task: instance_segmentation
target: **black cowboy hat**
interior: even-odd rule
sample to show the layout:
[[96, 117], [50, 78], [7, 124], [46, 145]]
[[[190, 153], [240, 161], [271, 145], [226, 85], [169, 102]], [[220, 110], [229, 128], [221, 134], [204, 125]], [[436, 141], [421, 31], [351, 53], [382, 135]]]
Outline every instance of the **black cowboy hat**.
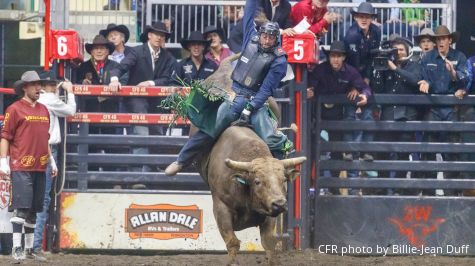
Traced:
[[377, 14], [374, 9], [371, 3], [366, 2], [362, 2], [358, 7], [356, 11], [352, 9], [350, 12], [354, 16], [358, 14], [365, 14], [369, 15], [376, 16]]
[[112, 31], [116, 31], [120, 32], [124, 34], [125, 42], [126, 44], [129, 39], [130, 35], [130, 33], [128, 29], [125, 25], [117, 25], [113, 23], [107, 25], [106, 29], [103, 29], [99, 31], [99, 34], [107, 38], [108, 34]]
[[416, 44], [420, 44], [420, 43], [423, 38], [427, 38], [431, 40], [431, 41], [435, 43], [434, 31], [430, 28], [424, 28], [420, 33], [419, 35], [415, 35], [414, 38], [414, 40]]
[[345, 43], [341, 41], [335, 41], [330, 45], [330, 49], [328, 50], [326, 50], [322, 47], [323, 52], [325, 53], [328, 58], [330, 56], [328, 55], [332, 52], [340, 53], [345, 54], [347, 53]]
[[165, 34], [165, 38], [167, 39], [170, 37], [171, 33], [167, 30], [166, 25], [162, 22], [159, 21], [151, 25], [146, 26], [143, 33], [140, 36], [140, 40], [142, 43], [146, 43], [148, 40], [148, 33], [151, 32], [159, 32]]
[[214, 32], [218, 34], [220, 36], [221, 40], [223, 43], [226, 42], [224, 35], [224, 32], [222, 28], [218, 28], [215, 26], [210, 26], [212, 25], [205, 27], [203, 34], [204, 37], [207, 38], [207, 35]]
[[96, 35], [93, 40], [92, 43], [89, 43], [85, 44], [85, 48], [88, 53], [91, 54], [91, 50], [92, 50], [94, 46], [101, 45], [103, 45], [107, 47], [109, 51], [109, 54], [111, 54], [114, 52], [115, 48], [113, 44], [107, 40], [104, 36], [100, 35]]
[[13, 86], [17, 95], [24, 95], [23, 88], [27, 83], [35, 82], [39, 82], [43, 83], [50, 82], [50, 80], [40, 78], [40, 77], [36, 71], [27, 71], [22, 74], [21, 78], [14, 83]]
[[200, 43], [204, 45], [205, 47], [205, 48], [210, 45], [211, 41], [205, 40], [202, 33], [199, 31], [192, 31], [187, 39], [182, 39], [180, 42], [182, 46], [184, 49], [188, 49], [188, 45], [191, 43]]
[[460, 33], [456, 31], [454, 32], [450, 32], [450, 31], [446, 26], [442, 25], [436, 28], [434, 32], [434, 38], [447, 36], [451, 38], [452, 40], [452, 44], [458, 41], [460, 37]]

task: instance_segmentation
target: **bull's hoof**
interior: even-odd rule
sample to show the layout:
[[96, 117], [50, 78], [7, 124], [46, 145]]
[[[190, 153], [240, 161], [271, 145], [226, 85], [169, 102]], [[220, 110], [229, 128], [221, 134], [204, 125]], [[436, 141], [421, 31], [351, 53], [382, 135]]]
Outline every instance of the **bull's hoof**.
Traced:
[[178, 172], [182, 170], [183, 166], [183, 165], [175, 161], [176, 162], [171, 163], [165, 170], [165, 174], [168, 176], [173, 176], [177, 174]]

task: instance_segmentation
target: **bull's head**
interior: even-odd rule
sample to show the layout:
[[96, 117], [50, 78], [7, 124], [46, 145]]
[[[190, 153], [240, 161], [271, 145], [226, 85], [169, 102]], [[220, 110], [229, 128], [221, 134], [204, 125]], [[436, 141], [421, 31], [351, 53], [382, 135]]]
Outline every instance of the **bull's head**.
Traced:
[[243, 162], [226, 159], [225, 162], [228, 167], [239, 172], [239, 178], [243, 179], [250, 189], [252, 206], [253, 210], [263, 214], [275, 217], [287, 209], [287, 202], [286, 198], [287, 190], [287, 181], [292, 181], [296, 172], [295, 173], [294, 167], [304, 162], [307, 157], [302, 157], [280, 160], [270, 157], [260, 158], [255, 159], [250, 162]]

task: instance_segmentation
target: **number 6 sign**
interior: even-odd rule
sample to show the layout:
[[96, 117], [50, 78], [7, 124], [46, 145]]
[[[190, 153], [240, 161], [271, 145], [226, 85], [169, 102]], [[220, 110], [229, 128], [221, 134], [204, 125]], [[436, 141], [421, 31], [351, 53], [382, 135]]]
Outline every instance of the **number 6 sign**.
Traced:
[[318, 63], [318, 54], [319, 50], [318, 46], [318, 42], [312, 34], [307, 34], [298, 34], [294, 36], [283, 36], [283, 48], [287, 54], [289, 63]]
[[82, 61], [84, 57], [84, 47], [83, 42], [76, 31], [72, 30], [51, 30], [51, 35], [50, 48], [51, 46], [50, 60], [55, 59], [78, 59]]

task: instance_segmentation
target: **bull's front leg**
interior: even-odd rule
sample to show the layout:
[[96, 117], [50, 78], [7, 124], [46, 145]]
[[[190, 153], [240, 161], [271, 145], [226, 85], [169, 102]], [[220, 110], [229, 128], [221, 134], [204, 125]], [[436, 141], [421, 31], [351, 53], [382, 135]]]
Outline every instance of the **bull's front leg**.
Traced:
[[229, 209], [221, 200], [216, 197], [213, 197], [213, 212], [221, 235], [226, 245], [226, 246], [230, 260], [228, 265], [238, 265], [236, 258], [237, 254], [240, 248], [240, 241], [236, 236], [233, 229], [232, 214]]
[[274, 232], [276, 221], [276, 219], [271, 217], [267, 217], [264, 222], [260, 226], [260, 233], [262, 246], [264, 247], [266, 254], [266, 259], [269, 265], [273, 265], [277, 264], [277, 259], [275, 255], [275, 249], [277, 241]]

